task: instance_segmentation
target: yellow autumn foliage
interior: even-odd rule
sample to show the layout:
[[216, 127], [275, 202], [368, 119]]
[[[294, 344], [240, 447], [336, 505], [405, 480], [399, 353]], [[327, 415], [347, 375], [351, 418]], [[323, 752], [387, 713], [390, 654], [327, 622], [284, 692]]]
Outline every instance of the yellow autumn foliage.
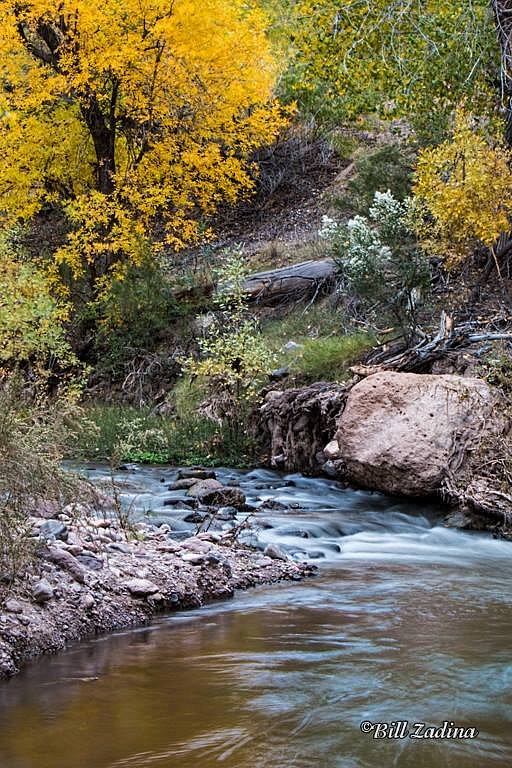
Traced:
[[415, 174], [414, 194], [417, 217], [415, 221], [417, 232], [425, 248], [432, 253], [445, 258], [448, 267], [457, 266], [468, 255], [468, 250], [479, 242], [492, 249], [499, 237], [511, 230], [510, 217], [512, 210], [512, 153], [504, 144], [489, 137], [477, 126], [474, 118], [461, 107], [456, 114], [452, 138], [433, 148], [425, 148], [420, 153]]
[[233, 202], [242, 191], [253, 187], [253, 174], [248, 159], [255, 148], [272, 141], [286, 120], [271, 94], [278, 71], [266, 35], [266, 17], [256, 6], [243, 0], [80, 0], [4, 0], [0, 5], [0, 76], [4, 86], [0, 91], [0, 211], [4, 222], [28, 220], [49, 204], [62, 206], [72, 223], [72, 234], [56, 255], [56, 262], [70, 269], [75, 278], [86, 275], [94, 286], [107, 276], [120, 277], [126, 263], [137, 263], [141, 241], [151, 236], [156, 249], [165, 245], [176, 249], [199, 238], [202, 218], [211, 214], [222, 201]]

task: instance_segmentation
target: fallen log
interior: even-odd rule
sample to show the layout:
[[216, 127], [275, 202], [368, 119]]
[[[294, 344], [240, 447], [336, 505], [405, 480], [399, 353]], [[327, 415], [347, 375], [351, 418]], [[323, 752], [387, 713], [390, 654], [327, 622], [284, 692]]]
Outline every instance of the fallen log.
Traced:
[[247, 294], [250, 301], [262, 305], [278, 305], [306, 299], [314, 299], [332, 289], [335, 281], [336, 266], [332, 258], [316, 261], [312, 260], [274, 270], [256, 273], [248, 276], [244, 282], [244, 290]]

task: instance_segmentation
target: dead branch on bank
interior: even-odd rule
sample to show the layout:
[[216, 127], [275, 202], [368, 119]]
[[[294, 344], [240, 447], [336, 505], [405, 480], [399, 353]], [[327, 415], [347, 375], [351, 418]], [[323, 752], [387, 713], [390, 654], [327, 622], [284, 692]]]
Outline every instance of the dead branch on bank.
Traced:
[[389, 370], [407, 372], [424, 372], [429, 370], [433, 363], [445, 357], [455, 351], [459, 352], [475, 344], [499, 340], [512, 341], [512, 333], [500, 332], [478, 332], [478, 325], [473, 322], [468, 322], [455, 327], [451, 316], [442, 311], [438, 332], [433, 337], [423, 336], [416, 345], [397, 353], [386, 344], [369, 358], [366, 365], [353, 366], [350, 370], [357, 375], [367, 376], [382, 370]]

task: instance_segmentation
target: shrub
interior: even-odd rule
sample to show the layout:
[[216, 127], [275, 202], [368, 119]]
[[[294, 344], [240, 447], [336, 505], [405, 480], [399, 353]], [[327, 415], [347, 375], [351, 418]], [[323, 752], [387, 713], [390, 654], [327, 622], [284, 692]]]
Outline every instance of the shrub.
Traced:
[[79, 481], [72, 475], [62, 469], [62, 459], [71, 440], [75, 439], [81, 420], [81, 413], [73, 403], [64, 398], [52, 402], [47, 397], [35, 397], [22, 388], [21, 382], [12, 379], [0, 387], [0, 580], [7, 585], [21, 574], [29, 563], [33, 554], [29, 518], [32, 511], [39, 503], [53, 501], [63, 505], [77, 498]]
[[51, 367], [58, 363], [66, 366], [77, 362], [72, 353], [66, 338], [65, 326], [68, 316], [68, 308], [64, 302], [58, 300], [52, 295], [50, 279], [42, 269], [29, 261], [23, 252], [18, 252], [14, 244], [14, 232], [4, 231], [0, 234], [0, 364], [6, 365], [10, 368], [18, 364], [31, 362], [40, 370]]
[[344, 286], [348, 293], [356, 295], [368, 307], [385, 306], [404, 330], [413, 331], [415, 326], [415, 311], [420, 295], [428, 289], [430, 274], [428, 261], [418, 246], [411, 229], [410, 221], [414, 214], [413, 203], [409, 197], [401, 203], [388, 191], [384, 193], [376, 192], [367, 217], [357, 216], [344, 223], [339, 223], [325, 216], [320, 236], [328, 242], [338, 266]]
[[385, 145], [369, 152], [355, 160], [355, 175], [347, 182], [345, 194], [337, 200], [338, 207], [342, 210], [364, 215], [372, 204], [376, 193], [390, 191], [394, 198], [400, 202], [404, 201], [409, 195], [411, 191], [415, 158], [412, 149], [401, 144], [396, 143]]
[[173, 295], [173, 286], [166, 277], [160, 265], [148, 259], [139, 267], [134, 266], [128, 269], [124, 279], [112, 282], [110, 291], [99, 297], [94, 304], [89, 306], [86, 318], [93, 319], [97, 329], [95, 340], [95, 350], [101, 368], [117, 368], [136, 354], [137, 350], [155, 347], [155, 339], [180, 313], [180, 309]]
[[215, 299], [218, 309], [199, 344], [200, 350], [200, 359], [189, 358], [184, 361], [184, 369], [187, 374], [202, 381], [208, 394], [209, 401], [202, 404], [201, 411], [206, 417], [217, 421], [231, 432], [235, 441], [239, 439], [244, 418], [244, 412], [248, 409], [256, 394], [259, 386], [268, 376], [275, 366], [276, 358], [260, 331], [257, 321], [248, 311], [243, 285], [245, 276], [245, 265], [242, 251], [236, 250], [226, 256], [223, 267], [218, 271], [219, 291]]

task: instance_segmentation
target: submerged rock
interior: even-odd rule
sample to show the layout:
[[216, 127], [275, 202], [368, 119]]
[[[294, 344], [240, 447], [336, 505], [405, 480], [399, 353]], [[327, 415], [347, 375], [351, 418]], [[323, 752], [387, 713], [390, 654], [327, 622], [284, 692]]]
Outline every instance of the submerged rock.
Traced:
[[225, 486], [213, 479], [207, 479], [200, 481], [189, 489], [188, 494], [198, 499], [199, 502], [206, 505], [221, 506], [229, 506], [237, 508], [243, 507], [246, 501], [246, 497], [239, 487]]
[[197, 480], [193, 478], [184, 478], [178, 480], [174, 482], [169, 485], [168, 489], [172, 491], [175, 490], [187, 490], [191, 487], [196, 484]]
[[177, 474], [177, 481], [193, 479], [197, 480], [216, 479], [216, 474], [214, 470], [201, 468], [185, 468], [179, 470]]
[[273, 543], [269, 543], [265, 548], [263, 554], [267, 557], [276, 560], [281, 560], [286, 561], [288, 558], [286, 554], [278, 545]]

